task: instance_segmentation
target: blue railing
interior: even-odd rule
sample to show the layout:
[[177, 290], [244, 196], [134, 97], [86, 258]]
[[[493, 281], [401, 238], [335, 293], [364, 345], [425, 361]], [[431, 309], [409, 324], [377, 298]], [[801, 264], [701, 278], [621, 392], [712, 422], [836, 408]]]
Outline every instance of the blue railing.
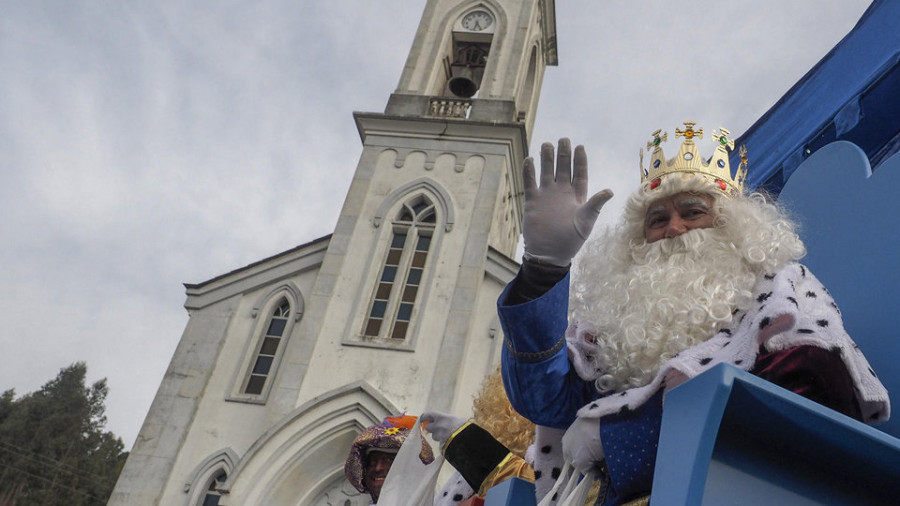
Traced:
[[[780, 504], [799, 505], [824, 504], [833, 505], [900, 504], [900, 440], [732, 366], [722, 364], [670, 391], [666, 396], [651, 502], [653, 506]], [[485, 506], [534, 506], [534, 485], [513, 478], [491, 489], [485, 499]]]

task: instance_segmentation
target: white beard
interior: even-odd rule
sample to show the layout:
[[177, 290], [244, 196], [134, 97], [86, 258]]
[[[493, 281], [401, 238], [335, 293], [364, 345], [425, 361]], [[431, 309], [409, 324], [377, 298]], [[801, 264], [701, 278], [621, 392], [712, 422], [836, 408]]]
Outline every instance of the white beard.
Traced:
[[735, 309], [747, 306], [752, 298], [751, 290], [761, 269], [745, 261], [745, 256], [728, 236], [730, 227], [694, 230], [680, 236], [651, 243], [641, 240], [626, 244], [624, 239], [607, 237], [588, 243], [575, 268], [570, 305], [572, 319], [580, 338], [594, 336], [597, 346], [593, 354], [596, 387], [603, 393], [645, 385], [653, 378], [662, 364], [681, 351], [708, 339], [729, 322]]

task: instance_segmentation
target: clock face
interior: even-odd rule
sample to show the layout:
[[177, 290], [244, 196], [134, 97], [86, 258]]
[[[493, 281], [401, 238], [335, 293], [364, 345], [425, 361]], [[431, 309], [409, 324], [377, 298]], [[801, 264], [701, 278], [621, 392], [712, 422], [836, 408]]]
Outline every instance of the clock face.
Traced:
[[493, 22], [493, 18], [488, 12], [480, 10], [476, 10], [465, 15], [462, 20], [461, 23], [465, 29], [475, 31], [481, 31], [487, 29]]

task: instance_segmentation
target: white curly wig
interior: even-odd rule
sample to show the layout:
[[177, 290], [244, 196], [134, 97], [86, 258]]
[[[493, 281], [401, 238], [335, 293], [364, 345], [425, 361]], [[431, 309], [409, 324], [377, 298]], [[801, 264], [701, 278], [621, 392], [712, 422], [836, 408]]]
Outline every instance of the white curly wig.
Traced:
[[[758, 193], [727, 198], [702, 176], [665, 177], [658, 188], [651, 190], [645, 185], [629, 198], [622, 220], [616, 227], [590, 239], [582, 249], [573, 266], [570, 306], [571, 322], [569, 333], [596, 345], [591, 354], [593, 370], [590, 375], [601, 394], [644, 385], [654, 377], [660, 365], [681, 351], [708, 339], [729, 322], [734, 311], [747, 306], [752, 298], [751, 290], [760, 274], [776, 272], [789, 263], [805, 256], [806, 251], [793, 223], [782, 210]], [[653, 201], [682, 192], [713, 195], [714, 224], [712, 228], [692, 230], [679, 236], [648, 243], [644, 237], [644, 222], [647, 209]]]

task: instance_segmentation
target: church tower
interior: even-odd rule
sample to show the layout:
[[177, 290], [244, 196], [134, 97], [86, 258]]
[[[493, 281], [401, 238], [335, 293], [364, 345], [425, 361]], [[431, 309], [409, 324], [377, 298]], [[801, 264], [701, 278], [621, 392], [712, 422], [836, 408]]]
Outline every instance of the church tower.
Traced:
[[382, 113], [354, 113], [363, 149], [333, 234], [198, 284], [186, 285], [189, 321], [109, 503], [113, 505], [178, 504], [367, 505], [369, 498], [349, 487], [342, 470], [352, 439], [364, 428], [403, 411], [416, 415], [429, 408], [468, 417], [479, 383], [498, 364], [502, 339], [494, 303], [518, 267], [514, 257], [521, 231], [522, 208], [520, 167], [527, 152], [544, 71], [557, 63], [554, 0], [428, 0], [400, 81]]

